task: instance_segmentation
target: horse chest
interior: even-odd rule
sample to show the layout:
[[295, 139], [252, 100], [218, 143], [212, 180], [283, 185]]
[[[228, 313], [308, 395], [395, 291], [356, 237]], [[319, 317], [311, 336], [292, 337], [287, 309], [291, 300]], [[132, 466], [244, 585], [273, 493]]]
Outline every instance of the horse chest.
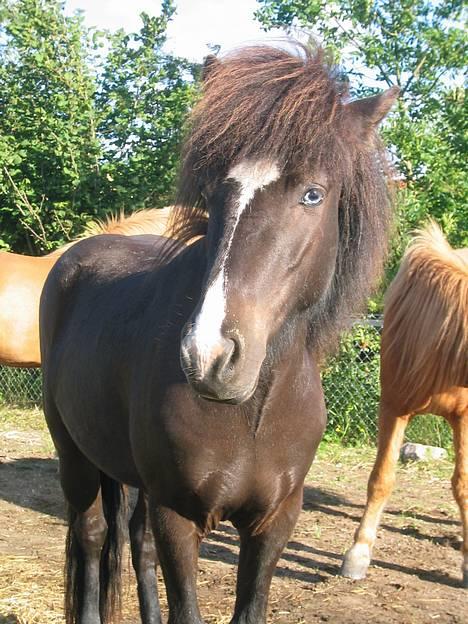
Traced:
[[171, 400], [169, 410], [160, 412], [156, 427], [143, 433], [136, 445], [141, 449], [145, 439], [154, 441], [140, 464], [144, 473], [143, 480], [151, 491], [156, 491], [166, 505], [193, 519], [203, 527], [211, 526], [213, 518], [220, 519], [240, 514], [246, 518], [265, 517], [282, 501], [301, 485], [311, 463], [323, 429], [324, 417], [321, 399], [317, 400], [315, 409], [305, 411], [302, 402], [290, 400], [288, 413], [281, 410], [281, 418], [272, 419], [267, 413], [254, 429], [246, 411], [236, 407], [205, 404], [201, 410], [195, 402], [191, 408], [180, 410], [176, 408], [177, 401]]

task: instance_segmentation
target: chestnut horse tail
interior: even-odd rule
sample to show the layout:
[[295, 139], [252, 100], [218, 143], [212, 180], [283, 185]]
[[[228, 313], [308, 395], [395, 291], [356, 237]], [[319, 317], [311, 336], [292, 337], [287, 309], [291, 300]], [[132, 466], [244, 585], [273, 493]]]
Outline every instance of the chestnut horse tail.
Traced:
[[442, 392], [452, 386], [463, 386], [468, 384], [468, 361], [466, 355], [468, 351], [468, 263], [467, 250], [455, 250], [451, 248], [440, 229], [433, 221], [423, 229], [418, 231], [404, 256], [398, 273], [390, 286], [385, 299], [384, 333], [382, 340], [382, 358], [388, 358], [388, 364], [394, 372], [394, 380], [401, 396], [412, 397], [416, 402], [431, 394]]
[[[127, 507], [125, 491], [121, 484], [101, 473], [101, 491], [104, 513], [107, 524], [107, 532], [100, 559], [100, 616], [103, 624], [107, 624], [116, 620], [121, 608], [121, 565]], [[77, 624], [80, 620], [80, 612], [82, 608], [84, 593], [84, 568], [85, 560], [83, 552], [73, 529], [78, 513], [69, 505], [68, 514], [68, 529], [66, 541], [65, 578], [65, 612], [66, 624]]]

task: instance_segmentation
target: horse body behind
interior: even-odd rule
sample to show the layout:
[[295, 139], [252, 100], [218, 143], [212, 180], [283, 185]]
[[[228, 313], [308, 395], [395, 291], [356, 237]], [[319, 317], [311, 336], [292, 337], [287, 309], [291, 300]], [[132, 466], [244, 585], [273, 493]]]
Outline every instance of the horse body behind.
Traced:
[[48, 256], [38, 257], [25, 256], [8, 252], [0, 252], [0, 363], [9, 366], [40, 366], [40, 352], [38, 331], [39, 325], [39, 301], [43, 285], [49, 272], [57, 258]]
[[[194, 111], [184, 151], [175, 220], [177, 241], [150, 244], [129, 238], [99, 236], [80, 243], [67, 252], [51, 270], [41, 297], [41, 339], [44, 405], [47, 422], [60, 458], [61, 483], [70, 508], [67, 552], [66, 624], [101, 624], [112, 618], [112, 588], [118, 588], [119, 483], [135, 484], [141, 491], [130, 525], [132, 559], [137, 576], [143, 624], [161, 623], [154, 563], [161, 562], [169, 604], [169, 624], [203, 624], [195, 593], [199, 540], [224, 517], [230, 519], [239, 531], [241, 541], [233, 624], [265, 623], [268, 595], [274, 568], [294, 526], [301, 504], [304, 479], [325, 425], [325, 410], [317, 363], [353, 307], [364, 297], [385, 256], [390, 209], [382, 150], [374, 129], [395, 101], [396, 90], [361, 101], [346, 103], [342, 84], [320, 54], [301, 48], [298, 54], [261, 46], [242, 50], [206, 68], [203, 96]], [[183, 245], [201, 230], [205, 226], [203, 238], [187, 248]]]
[[163, 235], [168, 233], [171, 208], [142, 210], [127, 216], [122, 214], [118, 217], [112, 216], [103, 221], [97, 221], [89, 225], [81, 237], [44, 256], [28, 256], [7, 252], [0, 252], [0, 364], [21, 367], [37, 367], [41, 365], [39, 339], [39, 300], [44, 283], [49, 272], [59, 257], [68, 249], [82, 239], [91, 236], [102, 234], [145, 235], [143, 234]]
[[394, 484], [396, 464], [405, 429], [415, 414], [431, 413], [443, 416], [453, 428], [456, 461], [452, 482], [454, 495], [460, 509], [463, 529], [463, 584], [468, 588], [468, 308], [468, 249], [452, 250], [436, 223], [431, 223], [419, 232], [404, 255], [400, 268], [385, 297], [384, 325], [381, 346], [381, 392], [379, 420], [379, 442], [376, 461], [370, 478], [366, 510], [356, 535], [354, 545], [345, 556], [343, 573], [354, 578], [363, 578], [367, 570], [380, 516]]

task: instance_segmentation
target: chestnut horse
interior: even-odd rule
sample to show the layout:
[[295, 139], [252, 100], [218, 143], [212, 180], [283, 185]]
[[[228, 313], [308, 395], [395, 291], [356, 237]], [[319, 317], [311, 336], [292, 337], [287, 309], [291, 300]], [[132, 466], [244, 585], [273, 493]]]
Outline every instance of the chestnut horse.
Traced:
[[[121, 483], [140, 488], [139, 502], [130, 522], [131, 548], [137, 576], [142, 622], [161, 623], [155, 580], [156, 557], [162, 568], [169, 604], [169, 624], [202, 624], [195, 590], [199, 541], [222, 520], [229, 519], [239, 531], [241, 543], [233, 624], [265, 623], [269, 588], [275, 566], [294, 526], [301, 507], [303, 484], [324, 428], [326, 415], [317, 362], [365, 295], [381, 267], [387, 241], [390, 204], [384, 169], [385, 156], [374, 129], [396, 100], [397, 88], [364, 100], [347, 103], [345, 87], [320, 53], [300, 47], [295, 53], [260, 45], [241, 50], [220, 60], [211, 58], [205, 65], [203, 95], [194, 110], [184, 148], [178, 197], [179, 241], [149, 245], [129, 237], [99, 236], [74, 245], [53, 268], [44, 287], [41, 305], [44, 411], [60, 460], [61, 485], [69, 505], [66, 608], [67, 623], [94, 624], [110, 621], [118, 590], [121, 522], [124, 511]], [[189, 247], [182, 244], [202, 229], [206, 235]]]
[[381, 391], [377, 458], [369, 480], [367, 505], [352, 548], [346, 553], [342, 569], [342, 575], [355, 579], [364, 578], [371, 560], [371, 554], [381, 514], [393, 488], [397, 461], [405, 429], [414, 414], [431, 413], [443, 416], [453, 428], [455, 452], [455, 469], [452, 480], [453, 493], [461, 513], [463, 532], [463, 586], [468, 589], [468, 286], [468, 249], [455, 250], [450, 247], [438, 226], [432, 222], [417, 235], [405, 254], [400, 268], [386, 295], [384, 322], [381, 347]]
[[[39, 300], [45, 280], [50, 270], [57, 260], [69, 247], [78, 241], [73, 241], [47, 255], [38, 257], [21, 255], [8, 252], [0, 252], [0, 365], [20, 367], [37, 367], [41, 365], [39, 341]], [[171, 208], [141, 210], [128, 216], [110, 217], [104, 221], [98, 221], [89, 225], [80, 239], [94, 235], [106, 233], [129, 235], [146, 234], [166, 234]]]

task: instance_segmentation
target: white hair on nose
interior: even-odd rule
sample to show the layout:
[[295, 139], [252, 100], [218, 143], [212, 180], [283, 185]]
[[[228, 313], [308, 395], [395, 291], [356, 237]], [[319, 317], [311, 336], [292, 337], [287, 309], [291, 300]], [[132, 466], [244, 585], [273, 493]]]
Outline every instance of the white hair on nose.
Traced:
[[194, 337], [198, 346], [197, 350], [200, 355], [199, 370], [203, 372], [206, 364], [209, 360], [213, 351], [219, 343], [222, 325], [226, 312], [226, 300], [225, 293], [226, 275], [225, 268], [237, 226], [243, 213], [252, 200], [256, 192], [267, 186], [279, 178], [280, 172], [277, 163], [264, 159], [255, 161], [245, 160], [233, 166], [226, 175], [226, 180], [235, 180], [240, 186], [240, 192], [237, 200], [235, 217], [227, 243], [220, 262], [218, 272], [207, 289], [201, 309], [194, 323]]

